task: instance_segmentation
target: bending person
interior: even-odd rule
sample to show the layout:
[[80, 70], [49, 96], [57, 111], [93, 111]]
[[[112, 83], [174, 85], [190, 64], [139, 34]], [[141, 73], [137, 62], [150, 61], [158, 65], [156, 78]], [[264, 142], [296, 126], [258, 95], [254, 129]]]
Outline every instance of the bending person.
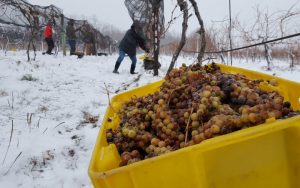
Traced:
[[137, 74], [135, 71], [136, 64], [137, 60], [136, 55], [136, 49], [139, 45], [145, 52], [149, 53], [149, 49], [146, 47], [146, 43], [144, 39], [140, 36], [137, 34], [138, 25], [136, 21], [126, 33], [121, 42], [119, 46], [119, 56], [116, 62], [113, 73], [119, 74], [118, 69], [127, 53], [131, 60], [132, 61], [130, 71], [131, 74]]

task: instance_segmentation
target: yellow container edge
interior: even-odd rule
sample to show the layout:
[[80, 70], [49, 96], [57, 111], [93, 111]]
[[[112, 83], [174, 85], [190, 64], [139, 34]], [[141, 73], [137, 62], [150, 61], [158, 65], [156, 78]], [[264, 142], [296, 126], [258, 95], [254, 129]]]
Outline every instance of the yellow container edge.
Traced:
[[[275, 122], [254, 127], [243, 130], [219, 137], [205, 141], [200, 144], [185, 148], [157, 157], [141, 161], [137, 163], [123, 167], [121, 167], [106, 171], [102, 172], [97, 172], [93, 171], [93, 167], [96, 162], [95, 154], [99, 151], [101, 146], [100, 143], [102, 136], [105, 132], [105, 127], [106, 121], [109, 117], [108, 114], [110, 110], [107, 110], [100, 129], [89, 166], [88, 172], [92, 182], [95, 181], [94, 178], [105, 178], [108, 174], [119, 173], [125, 171], [129, 171], [137, 166], [149, 164], [153, 161], [168, 157], [171, 155], [175, 155], [179, 152], [187, 152], [192, 150], [197, 147], [203, 148], [203, 152], [209, 145], [211, 150], [213, 147], [210, 146], [218, 147], [222, 147], [222, 145], [227, 145], [231, 143], [231, 142], [240, 141], [244, 139], [248, 139], [252, 136], [257, 136], [260, 134], [266, 134], [272, 131], [274, 131], [288, 127], [293, 126], [295, 121], [300, 122], [300, 117], [289, 118], [285, 120], [281, 120]], [[258, 75], [261, 77], [255, 79], [262, 79], [266, 80], [275, 79], [281, 82], [295, 84], [300, 86], [300, 84], [292, 81], [270, 75], [249, 70], [235, 67], [230, 67], [223, 65], [219, 65], [222, 71], [232, 73], [240, 73], [244, 74], [246, 72], [256, 75]], [[164, 81], [162, 80], [148, 85], [133, 89], [117, 95], [113, 97], [111, 101], [120, 96], [123, 95], [131, 94], [138, 90], [142, 89], [154, 84], [160, 85]], [[282, 123], [281, 121], [286, 123], [282, 126], [275, 126]], [[217, 142], [220, 145], [216, 145]]]

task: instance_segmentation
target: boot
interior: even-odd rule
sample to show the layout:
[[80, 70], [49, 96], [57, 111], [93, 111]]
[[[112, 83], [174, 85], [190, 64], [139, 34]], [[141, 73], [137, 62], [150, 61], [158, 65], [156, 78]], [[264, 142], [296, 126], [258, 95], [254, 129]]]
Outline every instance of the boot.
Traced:
[[136, 65], [131, 64], [130, 73], [133, 74], [139, 74], [136, 72], [134, 72]]
[[115, 65], [115, 67], [113, 73], [119, 74], [118, 69], [119, 68], [121, 63], [117, 61]]

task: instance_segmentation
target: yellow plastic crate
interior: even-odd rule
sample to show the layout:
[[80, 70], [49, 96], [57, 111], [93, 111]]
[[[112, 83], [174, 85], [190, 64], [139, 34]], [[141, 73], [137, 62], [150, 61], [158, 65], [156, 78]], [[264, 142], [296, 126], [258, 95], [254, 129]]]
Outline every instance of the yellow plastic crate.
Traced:
[[[300, 188], [300, 117], [295, 117], [284, 120], [270, 121], [264, 124], [235, 132], [203, 141], [202, 143], [153, 158], [145, 160], [123, 167], [117, 167], [120, 161], [120, 157], [115, 146], [106, 142], [106, 129], [113, 128], [119, 126], [119, 119], [115, 113], [120, 107], [123, 102], [128, 100], [132, 97], [145, 95], [157, 91], [163, 80], [155, 83], [126, 92], [115, 96], [111, 101], [111, 105], [108, 109], [99, 133], [90, 164], [89, 169], [89, 175], [95, 188], [270, 188]], [[260, 79], [267, 80], [276, 79], [279, 84], [278, 87], [273, 87], [266, 84], [260, 86], [265, 89], [277, 89], [285, 99], [291, 102], [294, 110], [300, 110], [300, 84], [268, 75], [244, 69], [220, 65], [222, 72], [241, 73], [252, 79]]]

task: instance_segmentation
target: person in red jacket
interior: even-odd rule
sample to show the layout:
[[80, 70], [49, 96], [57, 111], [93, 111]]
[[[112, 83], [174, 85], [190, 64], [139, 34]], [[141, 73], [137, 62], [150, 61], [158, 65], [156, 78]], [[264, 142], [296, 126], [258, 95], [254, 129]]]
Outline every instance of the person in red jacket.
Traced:
[[52, 55], [52, 51], [54, 47], [53, 37], [52, 39], [53, 32], [52, 25], [51, 21], [48, 21], [47, 25], [44, 31], [44, 37], [46, 42], [48, 46], [48, 50], [45, 52], [50, 55], [51, 53]]

